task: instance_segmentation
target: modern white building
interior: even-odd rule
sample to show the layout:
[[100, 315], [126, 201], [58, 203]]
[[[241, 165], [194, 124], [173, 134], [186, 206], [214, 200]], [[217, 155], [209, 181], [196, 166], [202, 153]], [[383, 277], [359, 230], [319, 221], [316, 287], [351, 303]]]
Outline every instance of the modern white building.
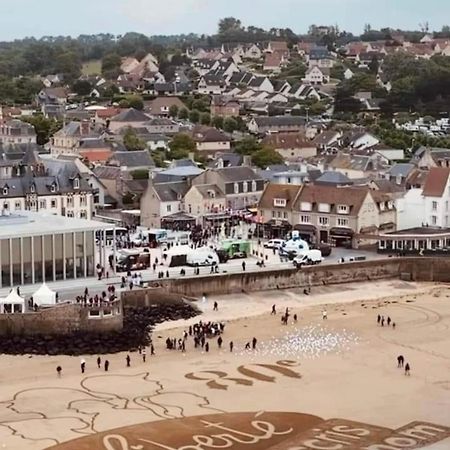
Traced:
[[107, 264], [106, 249], [106, 230], [111, 228], [111, 225], [94, 221], [70, 218], [48, 214], [23, 211], [15, 215], [4, 212], [0, 217], [0, 265], [1, 271], [0, 288], [70, 279], [85, 278], [95, 275], [97, 264], [105, 268]]

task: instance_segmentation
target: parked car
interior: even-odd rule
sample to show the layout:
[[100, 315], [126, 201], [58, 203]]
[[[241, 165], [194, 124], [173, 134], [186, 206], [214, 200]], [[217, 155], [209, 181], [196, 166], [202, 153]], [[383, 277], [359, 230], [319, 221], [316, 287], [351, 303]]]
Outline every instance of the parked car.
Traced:
[[306, 252], [294, 258], [293, 263], [296, 268], [301, 268], [302, 266], [309, 265], [313, 265], [320, 264], [323, 260], [322, 254], [321, 254], [320, 250], [314, 249], [313, 250], [309, 250]]
[[273, 239], [271, 240], [270, 240], [264, 244], [264, 248], [265, 248], [274, 249], [272, 248], [278, 249], [282, 247], [285, 242], [283, 239]]

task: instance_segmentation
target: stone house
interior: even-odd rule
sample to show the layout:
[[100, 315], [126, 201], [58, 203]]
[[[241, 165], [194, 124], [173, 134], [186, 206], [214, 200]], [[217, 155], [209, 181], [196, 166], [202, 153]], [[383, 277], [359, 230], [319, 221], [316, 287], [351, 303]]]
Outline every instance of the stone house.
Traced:
[[36, 144], [36, 132], [33, 126], [30, 124], [17, 119], [15, 119], [2, 122], [0, 119], [0, 144], [3, 144], [3, 146], [7, 146], [13, 144]]
[[231, 140], [229, 136], [222, 131], [212, 127], [197, 125], [192, 131], [192, 136], [196, 144], [197, 150], [202, 154], [209, 155], [213, 155], [218, 152], [228, 152], [231, 147]]
[[208, 169], [196, 177], [192, 181], [192, 185], [215, 185], [225, 194], [226, 202], [226, 207], [229, 212], [242, 210], [257, 205], [264, 189], [265, 183], [264, 179], [259, 175], [250, 167], [240, 166], [242, 167], [233, 167], [212, 169]]
[[205, 220], [216, 217], [220, 214], [225, 214], [227, 207], [227, 203], [225, 194], [217, 185], [211, 184], [204, 185], [193, 185], [186, 193], [184, 197], [184, 211], [188, 214], [196, 218], [196, 223], [202, 225]]
[[312, 66], [307, 70], [303, 79], [302, 79], [305, 83], [309, 83], [313, 85], [319, 85], [327, 83], [330, 81], [330, 72], [329, 68], [322, 68], [318, 66]]
[[300, 159], [313, 157], [317, 155], [317, 148], [311, 140], [307, 139], [304, 133], [274, 133], [266, 136], [261, 143], [276, 150], [286, 161], [296, 161]]

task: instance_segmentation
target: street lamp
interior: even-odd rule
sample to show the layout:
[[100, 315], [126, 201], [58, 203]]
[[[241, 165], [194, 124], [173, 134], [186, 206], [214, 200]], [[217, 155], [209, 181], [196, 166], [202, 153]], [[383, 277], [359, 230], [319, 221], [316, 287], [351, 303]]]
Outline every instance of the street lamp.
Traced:
[[306, 115], [306, 122], [309, 123], [309, 113], [310, 107], [305, 107]]

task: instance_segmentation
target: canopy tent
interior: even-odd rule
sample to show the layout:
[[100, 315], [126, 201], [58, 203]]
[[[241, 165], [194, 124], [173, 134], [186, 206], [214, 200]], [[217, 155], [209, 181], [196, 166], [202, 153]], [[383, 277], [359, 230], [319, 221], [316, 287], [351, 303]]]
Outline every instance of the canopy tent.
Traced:
[[23, 313], [25, 310], [25, 300], [17, 293], [17, 289], [13, 288], [10, 292], [6, 298], [0, 298], [0, 313]]
[[33, 303], [39, 306], [46, 305], [55, 305], [56, 303], [56, 292], [52, 291], [46, 284], [45, 281], [40, 287], [33, 295]]

